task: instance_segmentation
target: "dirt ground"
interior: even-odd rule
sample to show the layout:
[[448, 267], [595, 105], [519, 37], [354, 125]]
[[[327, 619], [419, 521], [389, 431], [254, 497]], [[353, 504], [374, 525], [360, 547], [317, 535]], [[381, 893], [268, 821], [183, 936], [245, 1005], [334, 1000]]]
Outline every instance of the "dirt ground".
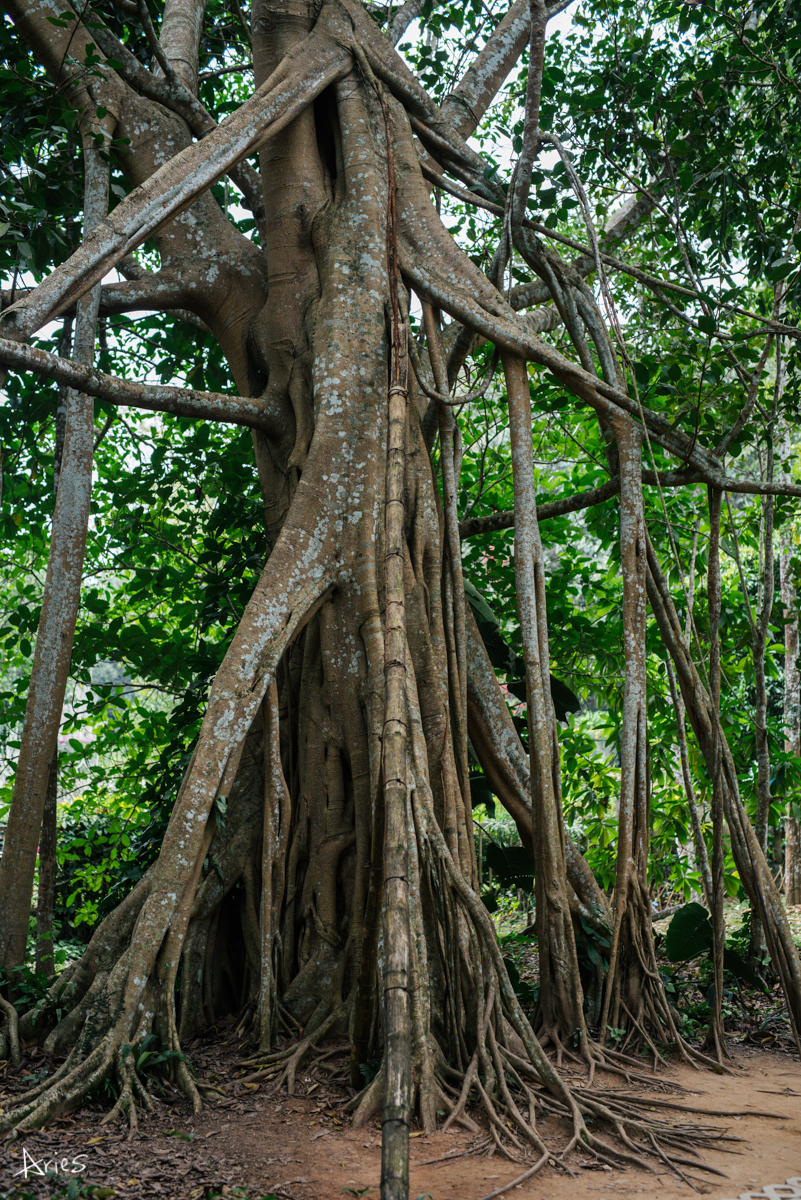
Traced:
[[[380, 1168], [380, 1130], [375, 1124], [355, 1131], [341, 1109], [349, 1095], [340, 1077], [346, 1061], [333, 1055], [330, 1075], [317, 1068], [314, 1081], [300, 1073], [297, 1097], [273, 1093], [263, 1084], [245, 1084], [235, 1035], [226, 1043], [198, 1043], [189, 1053], [199, 1076], [219, 1082], [225, 1097], [210, 1100], [203, 1114], [194, 1118], [181, 1098], [167, 1087], [153, 1114], [143, 1115], [138, 1133], [130, 1140], [123, 1126], [100, 1126], [105, 1104], [57, 1121], [49, 1130], [0, 1145], [0, 1197], [50, 1198], [94, 1194], [97, 1200], [119, 1197], [168, 1197], [172, 1200], [193, 1200], [223, 1194], [259, 1199], [275, 1194], [281, 1200], [340, 1200], [349, 1195], [377, 1199]], [[656, 1097], [732, 1114], [726, 1117], [698, 1116], [697, 1120], [743, 1139], [728, 1152], [711, 1148], [705, 1160], [725, 1174], [716, 1176], [696, 1172], [698, 1190], [713, 1198], [733, 1198], [801, 1175], [801, 1064], [788, 1054], [740, 1047], [735, 1050], [735, 1075], [718, 1075], [676, 1066], [663, 1071]], [[429, 1135], [416, 1129], [412, 1136], [411, 1200], [481, 1200], [522, 1173], [521, 1164], [470, 1154], [471, 1135], [461, 1130]], [[570, 1161], [577, 1178], [550, 1167], [506, 1194], [528, 1200], [602, 1200], [639, 1195], [675, 1200], [693, 1195], [690, 1187], [663, 1171], [650, 1175], [634, 1169], [581, 1168], [582, 1155]], [[0, 1076], [0, 1104], [7, 1108], [15, 1082], [5, 1071]], [[564, 1133], [556, 1119], [543, 1122], [542, 1131], [557, 1147]], [[29, 1073], [48, 1066], [33, 1055], [23, 1067]], [[599, 1078], [600, 1086], [619, 1087], [619, 1080]], [[56, 1175], [49, 1178], [40, 1172], [56, 1166]]]

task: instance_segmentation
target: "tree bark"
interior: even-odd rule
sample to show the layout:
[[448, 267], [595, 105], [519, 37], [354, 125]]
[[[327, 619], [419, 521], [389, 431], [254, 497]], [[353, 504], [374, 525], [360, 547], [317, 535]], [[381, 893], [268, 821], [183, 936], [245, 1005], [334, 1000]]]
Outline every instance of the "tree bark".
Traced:
[[407, 810], [407, 709], [406, 666], [407, 654], [405, 585], [404, 491], [407, 408], [406, 358], [395, 309], [389, 397], [385, 532], [386, 546], [385, 716], [383, 742], [383, 774], [385, 825], [384, 860], [384, 964], [383, 975], [385, 1091], [382, 1120], [382, 1151], [381, 1200], [409, 1200], [409, 1138], [411, 1119], [410, 960], [408, 815]]
[[[780, 565], [782, 602], [784, 607], [785, 673], [784, 708], [785, 751], [795, 757], [801, 757], [801, 677], [799, 673], [799, 635], [797, 605], [798, 601], [791, 568], [792, 545], [789, 533], [783, 532], [781, 539]], [[795, 794], [791, 789], [785, 814], [785, 865], [784, 884], [785, 898], [788, 905], [801, 905], [801, 840], [798, 817], [793, 815], [792, 798]]]
[[55, 974], [54, 946], [54, 907], [57, 836], [58, 753], [56, 749], [50, 764], [38, 858], [39, 863], [36, 937], [35, 970], [50, 977]]
[[531, 406], [528, 373], [524, 360], [502, 356], [508, 398], [515, 500], [515, 575], [517, 602], [526, 668], [532, 823], [535, 855], [536, 920], [540, 968], [539, 1011], [545, 1034], [561, 1051], [562, 1041], [578, 1031], [581, 1052], [589, 1054], [574, 935], [568, 900], [558, 741], [550, 687], [550, 668], [543, 550], [536, 518], [536, 492], [533, 472]]
[[719, 1058], [726, 1053], [722, 1013], [723, 985], [723, 959], [725, 946], [724, 871], [723, 829], [724, 821], [723, 792], [724, 788], [722, 734], [720, 719], [721, 672], [719, 630], [721, 603], [720, 545], [721, 492], [711, 487], [708, 491], [708, 504], [710, 527], [708, 570], [708, 608], [710, 633], [709, 672], [714, 764], [711, 813], [713, 826], [712, 881], [710, 904], [713, 932], [714, 997], [706, 1044]]
[[648, 880], [648, 852], [650, 829], [650, 806], [647, 733], [646, 612], [646, 535], [642, 490], [642, 432], [632, 421], [621, 417], [610, 425], [616, 441], [621, 483], [620, 547], [623, 584], [623, 625], [625, 678], [621, 732], [621, 771], [615, 892], [615, 923], [601, 1018], [601, 1041], [605, 1041], [609, 1027], [627, 1031], [622, 1046], [632, 1041], [645, 1041], [657, 1061], [660, 1055], [656, 1041], [666, 1038], [677, 1043], [686, 1059], [691, 1054], [679, 1038], [658, 970], [653, 946], [651, 901]]

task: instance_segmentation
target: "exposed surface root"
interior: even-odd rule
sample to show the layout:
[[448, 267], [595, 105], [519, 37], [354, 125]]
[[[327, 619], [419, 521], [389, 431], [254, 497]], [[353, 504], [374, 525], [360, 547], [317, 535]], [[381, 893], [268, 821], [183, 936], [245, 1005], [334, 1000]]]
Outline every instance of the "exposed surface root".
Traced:
[[[275, 1078], [277, 1088], [285, 1083], [289, 1094], [293, 1096], [297, 1071], [306, 1057], [325, 1037], [333, 1027], [346, 1021], [350, 1008], [350, 1001], [343, 1001], [316, 1028], [312, 1033], [287, 1047], [270, 1054], [258, 1054], [243, 1062], [243, 1066], [255, 1066], [259, 1069], [243, 1078], [241, 1083], [252, 1083]], [[315, 1065], [321, 1062], [328, 1056], [340, 1052], [338, 1047], [320, 1055], [315, 1061]]]
[[0, 1012], [4, 1017], [4, 1029], [0, 1034], [0, 1058], [5, 1058], [8, 1052], [13, 1066], [20, 1066], [19, 1020], [17, 1013], [13, 1005], [0, 996]]

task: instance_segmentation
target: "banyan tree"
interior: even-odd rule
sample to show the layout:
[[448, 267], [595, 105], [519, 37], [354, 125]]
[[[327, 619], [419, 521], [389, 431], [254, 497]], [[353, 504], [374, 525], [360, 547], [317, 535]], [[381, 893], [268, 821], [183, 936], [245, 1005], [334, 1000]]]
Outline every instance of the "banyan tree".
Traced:
[[[723, 492], [801, 493], [788, 481], [744, 481], [724, 461], [754, 402], [713, 446], [640, 396], [607, 280], [618, 249], [656, 201], [645, 187], [601, 228], [563, 142], [539, 122], [547, 23], [562, 4], [518, 0], [471, 55], [454, 89], [438, 106], [394, 46], [423, 9], [417, 0], [385, 15], [352, 0], [254, 0], [249, 20], [253, 91], [219, 122], [198, 97], [204, 0], [114, 0], [107, 10], [41, 0], [5, 0], [20, 54], [30, 55], [77, 117], [84, 169], [83, 235], [77, 248], [38, 284], [3, 297], [0, 356], [6, 372], [38, 372], [67, 388], [66, 428], [41, 618], [0, 877], [0, 957], [12, 969], [24, 958], [37, 848], [70, 663], [90, 509], [95, 399], [163, 414], [248, 427], [264, 505], [263, 571], [217, 673], [158, 857], [33, 1014], [2, 998], [5, 1041], [18, 1054], [19, 1029], [65, 1059], [0, 1118], [0, 1129], [32, 1129], [79, 1105], [101, 1079], [112, 1076], [120, 1094], [111, 1115], [135, 1117], [151, 1101], [128, 1049], [153, 1032], [173, 1052], [228, 1009], [233, 991], [245, 997], [253, 1037], [252, 1072], [288, 1085], [332, 1035], [351, 1044], [354, 1121], [383, 1116], [383, 1196], [407, 1196], [409, 1125], [478, 1121], [532, 1172], [554, 1155], [535, 1124], [543, 1105], [564, 1116], [569, 1135], [558, 1153], [690, 1163], [698, 1129], [661, 1123], [647, 1107], [611, 1105], [600, 1089], [571, 1090], [559, 1075], [563, 1062], [636, 1078], [635, 1050], [671, 1046], [701, 1068], [724, 1055], [718, 1003], [703, 1051], [685, 1043], [657, 967], [651, 925], [645, 623], [649, 604], [714, 789], [715, 844], [710, 874], [719, 982], [722, 958], [722, 833], [725, 821], [741, 883], [759, 914], [796, 1028], [801, 1020], [801, 967], [771, 869], [746, 813], [720, 716], [720, 665], [698, 663], [644, 519], [643, 488], [706, 484], [712, 528], [719, 528]], [[532, 457], [532, 419], [545, 378], [598, 420], [609, 478], [600, 488], [553, 502], [564, 513], [618, 497], [625, 661], [616, 882], [610, 901], [564, 827], [558, 730], [550, 679], [547, 577]], [[464, 591], [458, 499], [461, 411], [490, 387], [507, 399], [515, 510], [490, 519], [514, 532], [514, 570], [526, 679], [528, 738], [524, 749]], [[471, 757], [477, 761], [534, 860], [540, 989], [535, 1015], [521, 1008], [479, 889], [470, 795]], [[143, 310], [169, 312], [212, 332], [230, 371], [230, 387], [219, 394], [104, 374], [92, 365], [98, 317]], [[521, 55], [527, 66], [523, 134], [507, 187], [470, 140]], [[586, 231], [578, 252], [555, 242], [530, 214], [531, 168], [544, 153], [564, 164]], [[492, 256], [479, 265], [447, 231], [435, 199], [443, 196], [498, 218]], [[575, 944], [579, 921], [608, 935], [608, 962], [583, 987]], [[75, 327], [69, 356], [29, 345], [36, 332], [68, 313]], [[258, 231], [245, 238], [210, 189], [225, 177]], [[199, 1111], [204, 1087], [176, 1055], [173, 1078]], [[160, 269], [143, 270], [134, 252], [151, 238]], [[764, 322], [769, 338], [786, 332], [779, 306]], [[108, 191], [111, 166], [127, 179], [124, 197]], [[381, 1067], [365, 1088], [359, 1065], [374, 1059]], [[715, 562], [711, 539], [709, 573], [713, 634]], [[490, 345], [483, 372], [474, 369], [476, 347]], [[604, 1037], [608, 1026], [625, 1033], [622, 1048]], [[126, 45], [125, 28], [137, 31], [138, 56]]]

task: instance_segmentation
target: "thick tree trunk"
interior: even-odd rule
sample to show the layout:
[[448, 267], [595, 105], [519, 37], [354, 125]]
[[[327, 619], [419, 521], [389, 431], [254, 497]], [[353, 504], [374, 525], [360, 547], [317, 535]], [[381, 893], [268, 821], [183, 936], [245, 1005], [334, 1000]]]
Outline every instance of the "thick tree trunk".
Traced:
[[55, 974], [53, 935], [57, 833], [58, 755], [56, 750], [50, 764], [38, 856], [39, 863], [36, 935], [35, 970], [50, 976]]

